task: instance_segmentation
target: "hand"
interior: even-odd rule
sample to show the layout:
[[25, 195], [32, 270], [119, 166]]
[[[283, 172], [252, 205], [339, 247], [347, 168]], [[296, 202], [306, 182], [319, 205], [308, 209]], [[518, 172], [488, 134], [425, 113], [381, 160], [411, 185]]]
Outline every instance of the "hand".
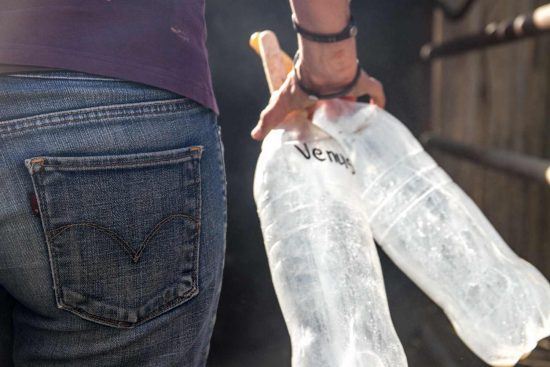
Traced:
[[[256, 140], [262, 140], [271, 130], [284, 121], [292, 111], [301, 110], [314, 110], [316, 102], [309, 99], [296, 83], [294, 72], [290, 72], [285, 81], [279, 89], [272, 94], [268, 104], [261, 113], [258, 123], [251, 133], [252, 138]], [[362, 70], [360, 78], [354, 88], [350, 93], [349, 97], [359, 97], [368, 94], [371, 98], [371, 102], [382, 108], [385, 106], [385, 96], [382, 84], [377, 80], [370, 76]], [[298, 63], [297, 68], [300, 79], [309, 86], [314, 85], [316, 90], [321, 92], [339, 90], [333, 86], [336, 84], [334, 74], [331, 78], [315, 77], [305, 69], [299, 67], [301, 63]], [[349, 80], [339, 85], [346, 85], [355, 75], [356, 69], [351, 68], [349, 73], [339, 70], [338, 74], [347, 74]], [[352, 65], [356, 67], [355, 61]]]

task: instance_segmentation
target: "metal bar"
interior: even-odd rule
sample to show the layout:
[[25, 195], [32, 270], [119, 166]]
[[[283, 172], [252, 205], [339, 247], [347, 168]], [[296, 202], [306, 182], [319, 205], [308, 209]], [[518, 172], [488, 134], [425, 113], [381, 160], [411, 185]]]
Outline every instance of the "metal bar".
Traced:
[[426, 44], [421, 48], [420, 55], [423, 60], [431, 60], [437, 58], [455, 55], [473, 50], [497, 45], [539, 35], [550, 32], [550, 3], [537, 8], [532, 14], [520, 15], [513, 19], [500, 22], [494, 22], [487, 25], [483, 31], [477, 34], [473, 34], [436, 44]]
[[486, 149], [464, 144], [428, 133], [424, 133], [421, 137], [422, 143], [428, 148], [434, 148], [441, 151], [473, 162], [518, 176], [539, 182], [550, 186], [550, 160], [535, 157], [509, 151]]

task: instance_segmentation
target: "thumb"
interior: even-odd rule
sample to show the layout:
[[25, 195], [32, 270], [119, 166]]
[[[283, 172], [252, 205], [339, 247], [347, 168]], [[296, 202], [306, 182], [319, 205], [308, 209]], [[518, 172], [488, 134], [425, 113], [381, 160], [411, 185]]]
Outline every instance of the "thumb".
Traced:
[[287, 116], [294, 110], [304, 109], [315, 103], [308, 100], [307, 96], [295, 85], [295, 81], [292, 71], [279, 89], [272, 94], [269, 103], [261, 113], [257, 124], [251, 133], [252, 138], [256, 140], [262, 140], [271, 130], [284, 121]]
[[254, 128], [251, 133], [252, 138], [256, 140], [261, 140], [277, 125], [283, 121], [286, 116], [290, 111], [287, 101], [286, 93], [287, 93], [285, 89], [281, 88], [281, 89], [273, 93], [268, 104], [261, 113], [257, 124]]

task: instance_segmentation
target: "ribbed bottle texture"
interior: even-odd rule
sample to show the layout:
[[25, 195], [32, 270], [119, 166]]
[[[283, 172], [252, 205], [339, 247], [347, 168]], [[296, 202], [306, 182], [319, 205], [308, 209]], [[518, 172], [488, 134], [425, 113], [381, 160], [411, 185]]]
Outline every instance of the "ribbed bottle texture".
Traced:
[[533, 266], [516, 255], [508, 246], [473, 202], [430, 157], [403, 124], [388, 113], [372, 105], [332, 100], [316, 111], [312, 121], [336, 140], [355, 168], [359, 180], [361, 203], [368, 216], [375, 239], [394, 262], [444, 310], [461, 339], [482, 359], [492, 366], [510, 366], [515, 364], [521, 356], [531, 351], [540, 339], [550, 335], [550, 285], [543, 275]]

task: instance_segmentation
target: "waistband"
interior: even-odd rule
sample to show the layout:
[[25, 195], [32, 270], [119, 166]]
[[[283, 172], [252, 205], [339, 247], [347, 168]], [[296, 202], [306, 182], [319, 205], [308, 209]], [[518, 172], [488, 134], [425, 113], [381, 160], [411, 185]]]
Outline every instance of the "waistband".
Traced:
[[0, 112], [0, 121], [22, 118], [38, 114], [101, 106], [170, 100], [177, 100], [193, 107], [203, 106], [193, 100], [163, 89], [139, 83], [127, 81], [115, 78], [68, 70], [59, 69], [55, 70], [27, 71], [0, 75], [0, 104], [3, 108]]

